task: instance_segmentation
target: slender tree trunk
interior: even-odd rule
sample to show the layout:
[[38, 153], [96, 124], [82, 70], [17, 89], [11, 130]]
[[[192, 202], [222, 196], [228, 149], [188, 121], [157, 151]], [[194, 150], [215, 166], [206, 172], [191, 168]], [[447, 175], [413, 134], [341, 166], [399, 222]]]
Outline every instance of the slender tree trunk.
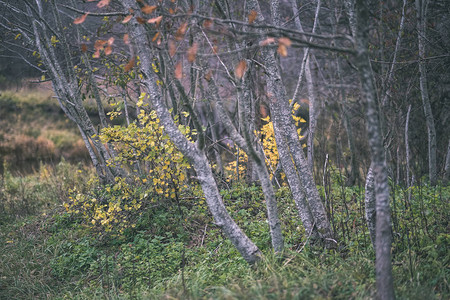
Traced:
[[[224, 205], [215, 181], [213, 175], [211, 168], [203, 151], [192, 143], [180, 132], [162, 98], [160, 88], [157, 84], [157, 77], [152, 68], [152, 59], [148, 41], [144, 26], [141, 25], [134, 19], [128, 23], [128, 28], [130, 35], [130, 39], [135, 45], [137, 54], [140, 58], [140, 63], [139, 67], [143, 77], [142, 81], [160, 120], [161, 124], [172, 141], [175, 145], [192, 164], [197, 174], [197, 178], [203, 190], [208, 207], [214, 218], [216, 225], [221, 228], [226, 235], [248, 263], [254, 263], [260, 259], [261, 253], [258, 248], [245, 234], [231, 218]], [[135, 12], [139, 11], [134, 0], [121, 0], [122, 5], [128, 10], [132, 8]]]
[[431, 185], [435, 185], [437, 180], [437, 171], [436, 152], [437, 148], [436, 139], [436, 132], [435, 125], [428, 93], [427, 78], [425, 61], [424, 61], [426, 53], [426, 24], [428, 0], [416, 0], [417, 21], [419, 56], [419, 63], [420, 79], [419, 77], [421, 95], [427, 128], [428, 138], [428, 156], [429, 178]]
[[450, 179], [450, 141], [449, 141], [447, 149], [446, 159], [445, 164], [445, 175], [444, 179], [448, 182]]
[[374, 249], [376, 249], [376, 197], [374, 180], [373, 163], [371, 163], [367, 174], [365, 186], [365, 212], [366, 222], [368, 227], [371, 240]]
[[[356, 14], [351, 19], [356, 20], [355, 37], [355, 44], [357, 53], [355, 57], [355, 63], [358, 68], [362, 89], [362, 94], [365, 100], [367, 120], [367, 129], [372, 158], [372, 163], [375, 181], [376, 201], [376, 265], [377, 297], [384, 300], [395, 298], [393, 283], [391, 257], [391, 223], [389, 201], [389, 190], [386, 161], [378, 109], [376, 89], [370, 64], [368, 49], [369, 33], [369, 26], [368, 21], [370, 16], [367, 2], [362, 0], [356, 0], [355, 10], [350, 9], [349, 14]], [[348, 6], [352, 8], [353, 4]]]
[[409, 136], [409, 124], [411, 108], [411, 103], [408, 107], [407, 115], [406, 117], [405, 132], [404, 136], [405, 142], [406, 162], [406, 182], [408, 193], [408, 201], [410, 201], [411, 196], [411, 192], [410, 188], [412, 183], [411, 184], [410, 169], [410, 157]]

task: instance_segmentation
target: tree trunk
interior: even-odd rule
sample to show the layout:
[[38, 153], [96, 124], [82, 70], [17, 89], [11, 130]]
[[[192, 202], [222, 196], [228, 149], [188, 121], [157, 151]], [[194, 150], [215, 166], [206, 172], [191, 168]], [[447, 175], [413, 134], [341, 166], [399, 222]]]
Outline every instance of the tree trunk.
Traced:
[[376, 195], [375, 191], [374, 180], [373, 163], [371, 163], [367, 174], [365, 186], [365, 212], [366, 222], [368, 227], [371, 240], [374, 249], [376, 249]]
[[435, 125], [428, 93], [427, 78], [425, 61], [424, 61], [426, 53], [426, 19], [428, 0], [416, 0], [417, 20], [418, 39], [419, 57], [419, 63], [420, 79], [419, 77], [421, 95], [427, 128], [428, 138], [428, 156], [429, 178], [431, 185], [435, 185], [437, 180], [437, 170], [436, 153], [437, 149], [436, 138], [436, 132]]
[[365, 101], [367, 120], [367, 130], [370, 148], [371, 148], [373, 172], [374, 172], [376, 199], [376, 276], [377, 284], [377, 297], [380, 299], [395, 299], [393, 284], [391, 257], [391, 226], [389, 200], [389, 190], [386, 161], [378, 109], [376, 89], [370, 64], [368, 49], [369, 33], [369, 28], [368, 21], [370, 17], [367, 1], [357, 0], [355, 10], [350, 9], [349, 14], [355, 14], [353, 20], [356, 20], [355, 27], [355, 45], [357, 53], [355, 57], [355, 63], [358, 68], [362, 89], [362, 93]]

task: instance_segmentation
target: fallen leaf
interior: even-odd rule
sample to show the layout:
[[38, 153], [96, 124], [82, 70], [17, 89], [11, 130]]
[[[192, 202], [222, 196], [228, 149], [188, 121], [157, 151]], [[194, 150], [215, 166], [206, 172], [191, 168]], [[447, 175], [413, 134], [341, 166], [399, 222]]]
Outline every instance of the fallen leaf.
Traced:
[[163, 17], [164, 16], [159, 16], [148, 20], [147, 23], [151, 24], [155, 23], [156, 25], [160, 25], [159, 24], [161, 21]]
[[152, 39], [152, 43], [153, 41], [154, 43], [159, 36], [160, 34], [159, 30], [154, 36]]
[[257, 16], [257, 12], [255, 10], [251, 10], [248, 16], [248, 23], [251, 24], [254, 22]]
[[136, 19], [139, 24], [145, 24], [146, 22], [146, 20], [145, 19], [141, 17], [137, 17]]
[[96, 40], [94, 44], [94, 48], [95, 50], [99, 50], [104, 47], [104, 45], [108, 42], [104, 40]]
[[97, 5], [97, 7], [102, 8], [108, 5], [109, 5], [110, 1], [111, 0], [101, 0]]
[[278, 42], [281, 44], [285, 45], [286, 47], [290, 47], [292, 45], [292, 41], [288, 38], [284, 37], [282, 37], [278, 39]]
[[124, 43], [128, 45], [130, 43], [129, 39], [129, 35], [128, 34], [124, 34], [123, 39]]
[[181, 40], [184, 36], [185, 32], [186, 34], [187, 26], [188, 25], [186, 22], [184, 23], [180, 26], [175, 34], [175, 38], [178, 40]]
[[206, 28], [210, 28], [213, 24], [213, 21], [209, 19], [207, 19], [203, 22], [203, 26]]
[[112, 46], [114, 42], [115, 38], [114, 37], [110, 37], [107, 42], [109, 46]]
[[87, 51], [87, 45], [83, 43], [82, 45], [81, 43], [81, 49], [82, 53], [88, 52]]
[[111, 46], [107, 46], [104, 51], [104, 52], [106, 55], [110, 55], [112, 52], [112, 47]]
[[279, 44], [279, 46], [277, 50], [277, 51], [281, 56], [286, 57], [288, 53], [287, 51], [287, 47], [285, 45], [281, 44]]
[[169, 54], [172, 58], [176, 53], [176, 46], [174, 41], [170, 40], [168, 42], [169, 52]]
[[260, 46], [266, 46], [270, 44], [275, 42], [275, 39], [272, 37], [268, 37], [270, 38], [267, 38], [259, 43]]

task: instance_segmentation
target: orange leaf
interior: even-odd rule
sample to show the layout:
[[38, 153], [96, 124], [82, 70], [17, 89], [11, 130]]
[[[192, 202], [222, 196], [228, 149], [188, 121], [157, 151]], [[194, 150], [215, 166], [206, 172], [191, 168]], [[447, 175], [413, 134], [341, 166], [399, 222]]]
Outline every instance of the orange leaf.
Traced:
[[143, 7], [142, 6], [141, 11], [145, 14], [150, 14], [156, 10], [157, 8], [157, 6], [151, 6], [147, 5]]
[[257, 12], [255, 10], [251, 10], [248, 16], [248, 23], [251, 24], [254, 22], [257, 16]]
[[134, 67], [135, 61], [135, 57], [132, 57], [129, 61], [124, 67], [124, 71], [127, 72], [128, 72]]
[[107, 46], [104, 51], [106, 55], [110, 55], [112, 52], [112, 47], [111, 46]]
[[288, 38], [284, 37], [282, 37], [278, 39], [279, 44], [281, 44], [287, 47], [290, 47], [292, 45], [292, 41]]
[[238, 79], [242, 78], [247, 68], [247, 64], [245, 60], [241, 60], [238, 64], [235, 70], [235, 75]]
[[130, 42], [129, 39], [129, 35], [128, 34], [124, 34], [123, 39], [124, 42], [127, 46]]
[[122, 21], [123, 24], [126, 24], [127, 23], [132, 19], [133, 15], [129, 15], [125, 17]]
[[111, 0], [101, 0], [97, 5], [97, 7], [101, 8], [106, 6], [109, 5], [110, 1]]
[[157, 32], [152, 39], [152, 42], [157, 41], [155, 40], [159, 37], [160, 33], [161, 32]]
[[160, 25], [159, 24], [161, 21], [163, 17], [161, 16], [159, 16], [148, 20], [147, 23], [151, 24], [156, 23], [156, 25]]
[[175, 13], [174, 9], [170, 8], [169, 9], [169, 14], [174, 14]]
[[95, 50], [97, 51], [93, 54], [93, 58], [99, 58], [100, 56], [100, 50]]
[[204, 76], [205, 80], [207, 80], [209, 82], [211, 80], [212, 76], [212, 71], [210, 70], [209, 69], [208, 74], [207, 72]]
[[188, 53], [188, 61], [192, 63], [195, 59], [198, 48], [198, 47], [197, 43], [194, 43], [188, 50], [187, 55]]
[[182, 63], [180, 62], [179, 61], [175, 67], [175, 71], [174, 74], [176, 79], [182, 79]]
[[281, 44], [279, 44], [279, 46], [277, 50], [277, 51], [281, 56], [286, 57], [288, 53], [287, 51], [287, 47], [285, 45]]
[[95, 51], [96, 50], [100, 50], [107, 42], [108, 41], [102, 40], [96, 40], [94, 44]]
[[178, 40], [181, 40], [186, 32], [188, 23], [186, 22], [184, 23], [180, 26], [175, 34], [175, 38]]
[[77, 18], [73, 21], [73, 24], [77, 24], [75, 25], [81, 24], [85, 21], [87, 16], [88, 16], [89, 13], [87, 13]]
[[206, 28], [210, 28], [213, 24], [213, 21], [209, 19], [208, 19], [203, 22], [203, 26]]
[[169, 54], [172, 58], [176, 53], [176, 46], [174, 41], [173, 40], [169, 40], [168, 44], [169, 50]]
[[83, 43], [82, 45], [81, 43], [81, 49], [82, 53], [88, 52], [87, 51], [87, 45]]
[[115, 38], [114, 37], [110, 37], [107, 42], [109, 46], [113, 45]]
[[145, 19], [141, 17], [137, 17], [136, 19], [139, 24], [145, 24], [146, 22], [146, 20]]
[[265, 46], [275, 42], [275, 39], [272, 37], [270, 37], [264, 40], [259, 43], [260, 46]]

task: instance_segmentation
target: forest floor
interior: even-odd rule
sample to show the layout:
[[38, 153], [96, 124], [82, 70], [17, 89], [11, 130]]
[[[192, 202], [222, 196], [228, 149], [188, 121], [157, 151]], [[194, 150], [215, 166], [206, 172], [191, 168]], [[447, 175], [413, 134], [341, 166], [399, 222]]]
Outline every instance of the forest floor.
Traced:
[[[95, 186], [94, 170], [87, 164], [74, 164], [67, 151], [79, 142], [74, 129], [66, 124], [57, 111], [46, 109], [39, 97], [31, 98], [3, 93], [0, 97], [1, 119], [12, 118], [8, 124], [22, 124], [18, 127], [5, 129], [3, 125], [0, 137], [0, 154], [5, 162], [0, 179], [0, 299], [374, 299], [375, 295], [374, 253], [364, 219], [364, 188], [356, 186], [350, 187], [344, 186], [345, 179], [335, 170], [331, 169], [329, 186], [319, 187], [320, 193], [327, 191], [327, 209], [339, 247], [333, 250], [324, 250], [319, 243], [313, 243], [303, 229], [288, 188], [282, 187], [276, 191], [285, 242], [285, 251], [276, 255], [272, 252], [262, 192], [258, 186], [248, 186], [239, 182], [231, 182], [220, 191], [231, 215], [263, 252], [263, 257], [257, 265], [249, 266], [213, 222], [199, 188], [194, 184], [179, 191], [177, 201], [156, 196], [129, 214], [122, 212], [116, 216], [120, 221], [109, 227], [96, 221], [89, 213], [92, 201], [114, 199], [123, 191], [108, 187]], [[428, 186], [426, 181], [419, 181], [408, 190], [391, 182], [391, 206], [393, 226], [393, 268], [395, 291], [398, 299], [450, 299], [450, 255], [449, 212], [450, 186]], [[27, 150], [30, 155], [29, 161], [38, 161], [31, 170], [15, 169], [14, 153], [24, 145], [34, 150], [35, 143], [50, 145], [42, 157], [32, 156], [35, 151]], [[35, 112], [34, 104], [42, 105], [35, 118], [25, 115]], [[18, 133], [25, 142], [12, 144], [13, 138]], [[26, 118], [34, 119], [32, 125], [24, 125]], [[51, 161], [42, 159], [53, 152]], [[128, 192], [139, 194], [141, 190], [132, 190]]]

